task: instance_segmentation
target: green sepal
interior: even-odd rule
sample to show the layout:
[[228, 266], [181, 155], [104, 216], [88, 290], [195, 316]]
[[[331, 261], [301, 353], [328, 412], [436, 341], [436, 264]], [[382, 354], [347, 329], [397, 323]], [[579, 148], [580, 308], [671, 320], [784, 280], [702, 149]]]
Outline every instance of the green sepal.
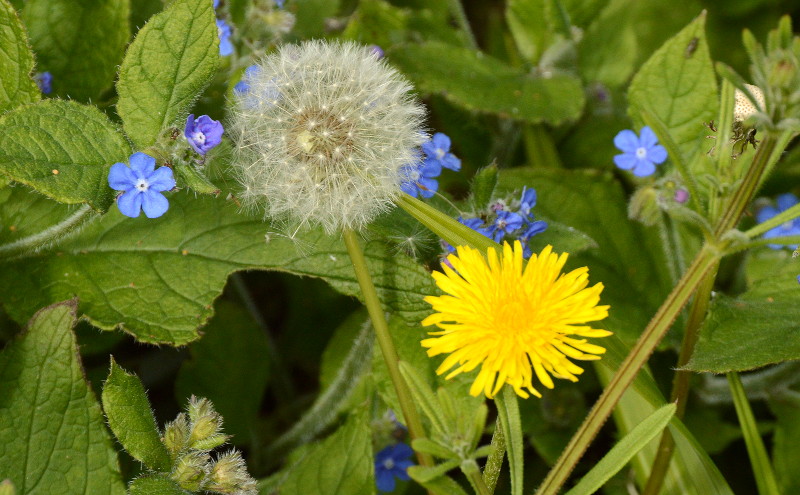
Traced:
[[418, 466], [413, 466], [408, 468], [407, 472], [412, 479], [417, 482], [424, 485], [439, 478], [444, 476], [447, 472], [459, 466], [460, 462], [460, 459], [452, 459], [432, 467]]
[[177, 181], [179, 185], [184, 185], [196, 192], [202, 194], [210, 194], [214, 195], [219, 194], [220, 189], [207, 178], [204, 173], [192, 165], [184, 163], [176, 163], [173, 168], [178, 180]]
[[498, 168], [495, 162], [479, 170], [475, 175], [472, 182], [472, 201], [474, 210], [479, 211], [485, 208], [490, 202], [494, 195], [498, 181]]
[[135, 479], [130, 483], [128, 493], [130, 495], [187, 495], [190, 493], [182, 489], [176, 482], [165, 476], [156, 474]]

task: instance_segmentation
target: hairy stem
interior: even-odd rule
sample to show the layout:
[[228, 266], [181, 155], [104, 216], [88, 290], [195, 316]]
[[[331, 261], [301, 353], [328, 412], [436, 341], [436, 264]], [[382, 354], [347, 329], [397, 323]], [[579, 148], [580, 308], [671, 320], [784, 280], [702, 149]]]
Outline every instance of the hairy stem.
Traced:
[[460, 0], [448, 0], [448, 6], [452, 16], [454, 17], [459, 27], [465, 34], [472, 49], [478, 50], [478, 45]]
[[[377, 340], [396, 392], [404, 419], [412, 440], [426, 437], [419, 414], [413, 401], [410, 390], [400, 373], [399, 366], [399, 358], [390, 334], [387, 322], [383, 311], [373, 282], [368, 269], [365, 258], [356, 233], [346, 228], [343, 232], [344, 241], [351, 259], [364, 301], [377, 336]], [[428, 454], [417, 452], [416, 454], [420, 465], [430, 467], [434, 465], [432, 457]]]
[[494, 492], [501, 470], [506, 450], [506, 443], [499, 416], [496, 421], [495, 430], [491, 442], [494, 449], [488, 457], [484, 469], [483, 478], [489, 490], [489, 494]]
[[40, 232], [4, 245], [0, 245], [0, 258], [11, 258], [32, 251], [59, 240], [83, 225], [85, 222], [93, 217], [91, 208], [87, 205], [84, 205], [79, 208], [71, 215], [60, 222]]

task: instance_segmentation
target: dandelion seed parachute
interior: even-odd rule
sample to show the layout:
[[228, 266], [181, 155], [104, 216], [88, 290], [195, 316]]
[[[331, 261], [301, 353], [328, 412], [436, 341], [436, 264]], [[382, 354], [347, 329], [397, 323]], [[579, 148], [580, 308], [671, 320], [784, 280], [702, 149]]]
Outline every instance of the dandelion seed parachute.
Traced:
[[234, 171], [243, 188], [240, 197], [245, 206], [262, 209], [267, 217], [284, 218], [301, 227], [320, 224], [329, 234], [341, 229], [359, 230], [381, 213], [389, 209], [401, 191], [400, 184], [408, 179], [406, 165], [417, 165], [422, 157], [418, 147], [428, 138], [423, 131], [424, 108], [411, 94], [412, 87], [402, 75], [372, 54], [370, 48], [350, 42], [309, 41], [299, 45], [286, 45], [260, 61], [243, 79], [247, 89], [236, 94], [236, 107], [229, 127], [236, 144]]

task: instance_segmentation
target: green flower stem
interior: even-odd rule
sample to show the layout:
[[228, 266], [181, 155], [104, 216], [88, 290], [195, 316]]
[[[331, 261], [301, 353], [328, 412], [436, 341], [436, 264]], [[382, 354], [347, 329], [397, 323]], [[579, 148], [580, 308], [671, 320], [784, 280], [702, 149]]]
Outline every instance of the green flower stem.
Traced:
[[57, 224], [53, 225], [42, 231], [37, 233], [0, 246], [0, 258], [11, 258], [37, 249], [54, 242], [62, 238], [80, 227], [87, 221], [94, 218], [93, 211], [88, 205], [83, 205], [77, 209], [74, 213]]
[[796, 235], [792, 236], [785, 236], [770, 238], [763, 238], [754, 240], [750, 242], [733, 245], [728, 249], [727, 254], [731, 254], [737, 252], [753, 248], [760, 247], [770, 244], [772, 244], [788, 246], [797, 244], [800, 245], [800, 235]]
[[768, 456], [747, 398], [738, 373], [732, 372], [727, 374], [732, 396], [734, 400], [734, 404], [745, 441], [746, 446], [755, 477], [758, 491], [760, 495], [779, 495], [780, 491]]
[[465, 473], [471, 485], [475, 491], [479, 495], [492, 495], [492, 493], [487, 486], [484, 481], [481, 475], [480, 469], [476, 468], [469, 471]]
[[[698, 339], [701, 326], [706, 316], [717, 272], [718, 263], [706, 275], [701, 282], [694, 297], [685, 329], [682, 346], [677, 365], [678, 371], [674, 374], [670, 402], [676, 403], [677, 407], [675, 414], [675, 418], [682, 418], [685, 411], [690, 385], [690, 379], [692, 372], [681, 370], [691, 357]], [[657, 453], [652, 466], [647, 483], [641, 495], [658, 495], [660, 491], [670, 464], [675, 445], [674, 440], [667, 427], [662, 433]]]
[[492, 437], [491, 444], [494, 448], [488, 457], [483, 472], [483, 478], [489, 490], [490, 494], [494, 492], [501, 470], [506, 450], [506, 443], [501, 423], [499, 416], [496, 421], [495, 431]]
[[744, 235], [751, 239], [752, 239], [784, 223], [792, 220], [799, 216], [800, 216], [800, 204], [797, 204], [784, 211], [764, 222], [759, 224], [744, 232]]
[[[412, 399], [410, 390], [400, 373], [398, 364], [399, 358], [390, 334], [388, 326], [373, 282], [367, 267], [366, 261], [356, 233], [346, 228], [343, 232], [344, 241], [351, 259], [362, 294], [386, 364], [397, 394], [404, 419], [412, 440], [425, 437], [423, 426], [418, 412]], [[416, 454], [420, 465], [430, 467], [434, 465], [432, 457], [428, 454], [417, 452]]]
[[540, 168], [563, 168], [552, 138], [547, 128], [541, 124], [530, 124], [523, 127], [523, 137], [529, 166]]
[[570, 473], [588, 446], [610, 415], [617, 403], [658, 344], [707, 274], [718, 262], [720, 255], [716, 249], [704, 247], [698, 254], [683, 276], [659, 309], [627, 356], [582, 424], [572, 438], [559, 459], [536, 493], [540, 495], [555, 495], [567, 479]]
[[448, 6], [451, 13], [459, 26], [466, 36], [471, 48], [477, 50], [479, 49], [478, 45], [460, 0], [448, 0]]

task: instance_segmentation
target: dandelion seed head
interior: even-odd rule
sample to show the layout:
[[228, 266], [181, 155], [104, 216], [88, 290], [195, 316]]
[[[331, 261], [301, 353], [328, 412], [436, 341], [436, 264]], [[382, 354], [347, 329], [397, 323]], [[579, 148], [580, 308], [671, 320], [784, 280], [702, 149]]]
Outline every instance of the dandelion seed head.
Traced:
[[[735, 92], [734, 119], [735, 122], [740, 122], [744, 121], [759, 111], [745, 94], [745, 93], [737, 89]], [[746, 87], [755, 98], [761, 109], [765, 109], [765, 102], [763, 93], [759, 87], [749, 84], [745, 84]]]
[[260, 206], [268, 217], [284, 218], [300, 226], [322, 225], [328, 233], [344, 228], [359, 230], [381, 213], [389, 209], [400, 192], [404, 165], [419, 163], [418, 147], [428, 138], [423, 132], [424, 108], [410, 93], [412, 87], [402, 75], [372, 54], [369, 48], [350, 42], [309, 41], [299, 45], [287, 45], [260, 61], [244, 78], [248, 91], [238, 93], [234, 115], [230, 125], [237, 149], [234, 170], [243, 188], [242, 203]]

